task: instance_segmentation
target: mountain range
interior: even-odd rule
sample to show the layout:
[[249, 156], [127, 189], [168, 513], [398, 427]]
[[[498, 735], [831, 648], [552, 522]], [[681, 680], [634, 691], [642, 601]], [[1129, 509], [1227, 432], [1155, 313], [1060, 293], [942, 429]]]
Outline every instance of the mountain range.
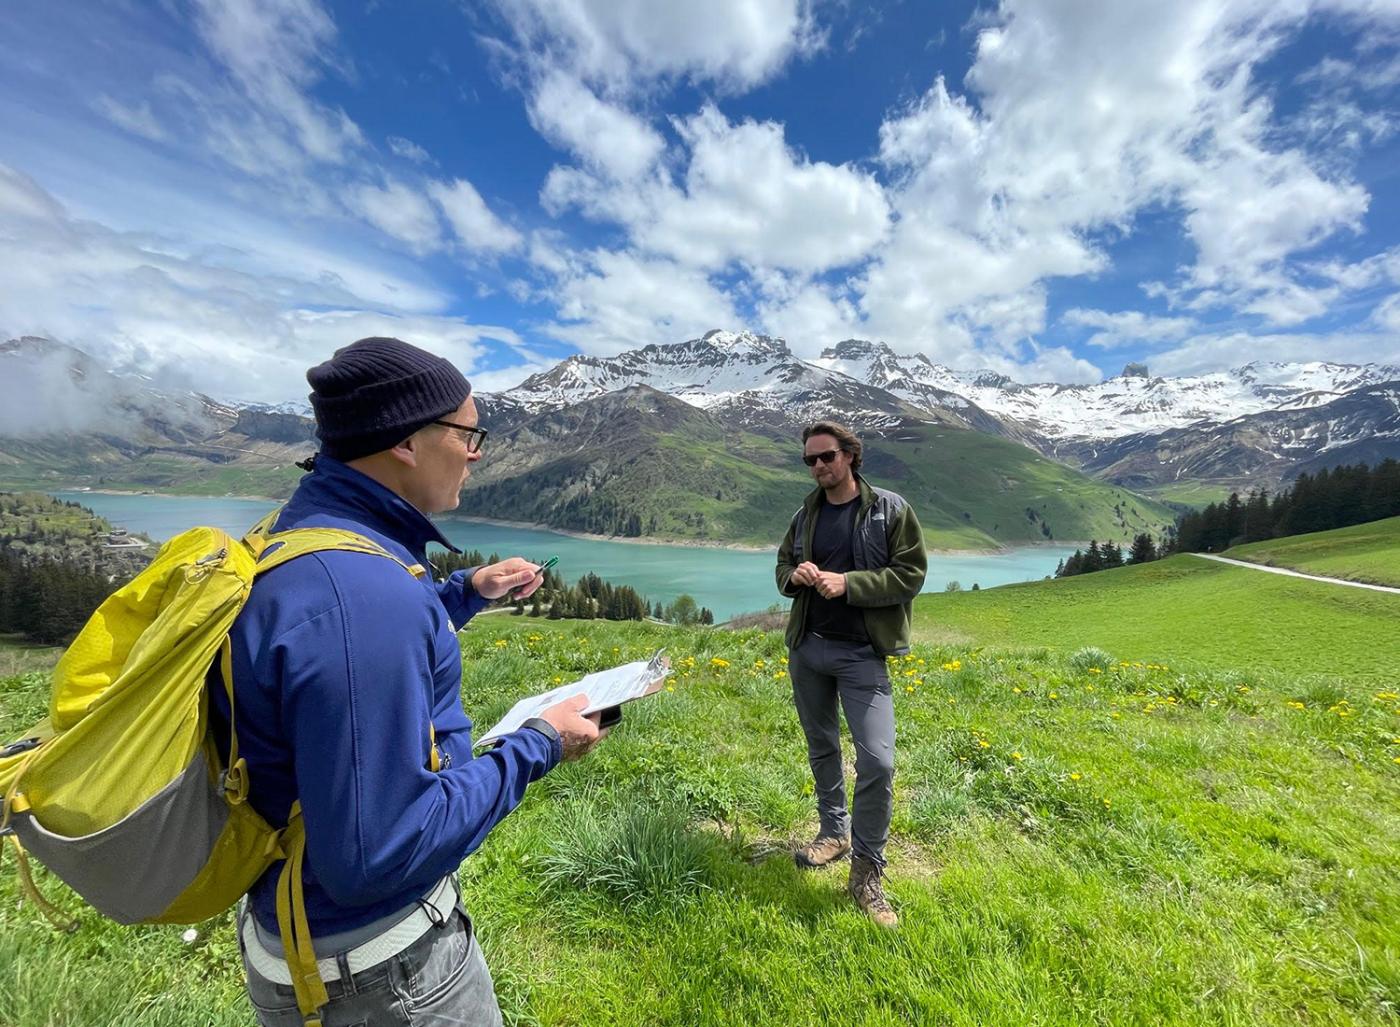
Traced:
[[[718, 330], [682, 343], [644, 347], [612, 357], [572, 356], [509, 390], [477, 396], [492, 442], [464, 497], [464, 512], [601, 534], [773, 543], [811, 481], [796, 459], [796, 431], [811, 420], [837, 416], [863, 433], [868, 476], [910, 496], [934, 544], [963, 549], [1035, 541], [1125, 537], [1168, 524], [1173, 510], [1131, 490], [1202, 481], [1227, 487], [1276, 486], [1302, 469], [1400, 455], [1400, 368], [1382, 365], [1252, 363], [1197, 377], [1156, 377], [1140, 364], [1095, 385], [1021, 384], [990, 371], [959, 371], [864, 340], [844, 340], [812, 360], [801, 360], [779, 338]], [[42, 409], [68, 413], [21, 420], [0, 409], [0, 482], [32, 486], [55, 483], [284, 496], [298, 475], [290, 462], [308, 454], [315, 443], [301, 404], [235, 405], [197, 394], [161, 392], [144, 380], [113, 375], [84, 353], [50, 340], [29, 337], [0, 344], [0, 371], [22, 396], [46, 396]]]

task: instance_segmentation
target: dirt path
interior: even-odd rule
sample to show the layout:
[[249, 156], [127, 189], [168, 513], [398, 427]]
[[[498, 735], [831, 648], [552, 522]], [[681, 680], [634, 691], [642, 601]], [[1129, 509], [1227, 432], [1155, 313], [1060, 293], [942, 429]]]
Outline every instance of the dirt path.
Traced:
[[1308, 574], [1293, 570], [1233, 559], [1211, 554], [1193, 553], [1197, 557], [1251, 569], [1332, 584], [1354, 587], [1400, 595], [1400, 587], [1386, 586]]

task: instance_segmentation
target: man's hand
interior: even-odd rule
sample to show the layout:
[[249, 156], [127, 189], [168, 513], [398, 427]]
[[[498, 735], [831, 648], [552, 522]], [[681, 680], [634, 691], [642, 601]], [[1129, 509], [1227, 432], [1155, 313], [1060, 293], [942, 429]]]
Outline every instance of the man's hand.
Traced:
[[579, 712], [587, 706], [589, 701], [586, 694], [567, 699], [543, 711], [539, 716], [552, 725], [561, 737], [564, 760], [576, 760], [587, 754], [608, 732], [597, 725], [602, 713], [595, 713], [584, 716]]
[[810, 586], [816, 584], [821, 572], [815, 564], [809, 561], [804, 561], [794, 570], [789, 579], [789, 583], [798, 586]]
[[482, 566], [472, 575], [472, 584], [477, 594], [487, 599], [498, 599], [519, 588], [516, 598], [527, 598], [543, 584], [544, 578], [539, 573], [539, 566], [519, 557], [512, 557], [493, 564]]
[[842, 596], [846, 593], [846, 579], [844, 573], [818, 571], [814, 586], [819, 594], [825, 598], [832, 599]]

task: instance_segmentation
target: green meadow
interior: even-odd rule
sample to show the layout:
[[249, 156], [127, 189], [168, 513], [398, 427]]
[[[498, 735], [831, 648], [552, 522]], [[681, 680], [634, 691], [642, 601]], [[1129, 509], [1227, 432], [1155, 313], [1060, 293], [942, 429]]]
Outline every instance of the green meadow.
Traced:
[[1391, 684], [1400, 679], [1400, 596], [1264, 573], [1183, 554], [1161, 561], [1061, 579], [968, 592], [921, 595], [915, 605], [916, 637], [938, 643], [995, 646], [1044, 646], [1063, 654], [1083, 646], [1100, 646], [1124, 658], [1313, 676], [1329, 676]]
[[[900, 728], [889, 890], [904, 920], [890, 933], [867, 923], [844, 897], [845, 866], [800, 873], [787, 853], [814, 831], [816, 810], [777, 633], [485, 616], [463, 633], [465, 706], [487, 725], [521, 695], [667, 646], [677, 670], [667, 691], [628, 709], [626, 722], [585, 762], [556, 769], [462, 866], [462, 882], [510, 1024], [1394, 1024], [1400, 993], [1400, 597], [1286, 578], [1183, 556], [1054, 582], [919, 597], [914, 652], [890, 663]], [[124, 928], [101, 919], [41, 868], [39, 886], [81, 925], [72, 935], [55, 932], [21, 896], [12, 867], [0, 876], [0, 1025], [248, 1024], [230, 914], [203, 925], [192, 945], [173, 927]], [[1341, 576], [1384, 575], [1400, 520], [1236, 549], [1231, 554]], [[52, 651], [0, 639], [0, 735], [12, 737], [43, 714]]]
[[1233, 558], [1315, 574], [1389, 586], [1400, 586], [1400, 516], [1345, 528], [1236, 546], [1224, 554]]
[[[1120, 608], [1121, 625], [1096, 649], [1060, 634], [1056, 644], [923, 641], [891, 666], [900, 734], [889, 890], [903, 923], [889, 933], [864, 920], [844, 896], [846, 865], [800, 873], [787, 853], [816, 827], [810, 781], [777, 633], [484, 616], [463, 634], [465, 706], [484, 725], [524, 693], [667, 646], [677, 671], [668, 690], [628, 708], [626, 720], [587, 760], [552, 772], [464, 864], [460, 876], [510, 1025], [1081, 1024], [1395, 1024], [1400, 984], [1400, 688], [1371, 681], [1378, 663], [1352, 659], [1363, 638], [1320, 632], [1290, 657], [1217, 647], [1187, 663], [1189, 629], [1152, 633], [1152, 617]], [[229, 913], [203, 925], [192, 945], [173, 927], [121, 927], [101, 919], [41, 869], [39, 887], [80, 923], [74, 934], [57, 933], [24, 902], [10, 862], [0, 874], [0, 1024], [16, 1026], [250, 1024]], [[0, 735], [13, 736], [44, 712], [47, 675], [37, 670], [0, 680]], [[952, 601], [983, 600], [1000, 608], [1015, 589], [921, 599], [924, 635]], [[1198, 562], [1200, 580], [1220, 586], [1238, 573], [1267, 591], [1277, 577]], [[1337, 622], [1378, 625], [1385, 608], [1340, 607]], [[1326, 607], [1305, 604], [1299, 622]]]

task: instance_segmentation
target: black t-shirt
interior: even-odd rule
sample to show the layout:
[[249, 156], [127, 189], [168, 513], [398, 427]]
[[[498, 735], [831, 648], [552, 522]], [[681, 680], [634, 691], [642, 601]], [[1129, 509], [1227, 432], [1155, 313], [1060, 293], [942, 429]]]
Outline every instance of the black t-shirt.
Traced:
[[[854, 569], [852, 540], [861, 497], [857, 496], [846, 503], [834, 505], [823, 500], [813, 532], [811, 560], [823, 571], [843, 573]], [[869, 641], [862, 611], [850, 605], [844, 595], [833, 599], [824, 598], [813, 588], [808, 600], [806, 629], [828, 638], [864, 643]]]

